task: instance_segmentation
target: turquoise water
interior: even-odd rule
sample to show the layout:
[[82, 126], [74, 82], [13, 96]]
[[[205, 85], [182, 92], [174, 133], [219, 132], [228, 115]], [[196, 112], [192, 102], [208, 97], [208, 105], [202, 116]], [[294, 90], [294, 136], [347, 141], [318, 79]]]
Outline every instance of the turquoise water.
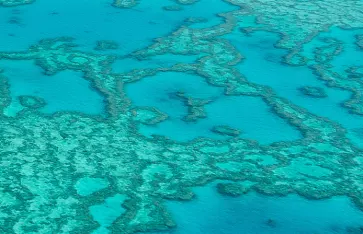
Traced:
[[[279, 39], [279, 35], [267, 32], [257, 32], [248, 37], [235, 33], [227, 37], [239, 50], [247, 58], [236, 66], [246, 77], [250, 81], [272, 87], [276, 94], [281, 96], [319, 116], [323, 116], [338, 122], [347, 128], [351, 128], [358, 127], [363, 122], [363, 117], [349, 114], [348, 111], [340, 106], [343, 102], [350, 98], [351, 93], [343, 90], [326, 87], [323, 81], [319, 80], [318, 76], [314, 74], [312, 70], [307, 67], [293, 67], [282, 63], [283, 56], [286, 55], [286, 50], [273, 47]], [[318, 87], [324, 89], [327, 95], [327, 98], [320, 99], [304, 96], [298, 89], [303, 86], [309, 86]], [[358, 58], [355, 54], [351, 54], [352, 58]], [[262, 67], [265, 69], [260, 69]]]
[[43, 99], [47, 103], [40, 111], [47, 114], [52, 114], [61, 111], [75, 111], [93, 115], [101, 115], [105, 114], [104, 105], [104, 97], [97, 91], [93, 89], [88, 81], [82, 78], [82, 73], [71, 71], [64, 71], [52, 76], [48, 76], [44, 75], [42, 69], [38, 67], [31, 61], [26, 61], [16, 62], [10, 61], [2, 62], [1, 63], [4, 70], [4, 74], [9, 80], [12, 102], [7, 111], [11, 115], [17, 114], [16, 113], [23, 108], [18, 101], [18, 97], [22, 95], [32, 95]]
[[110, 233], [107, 229], [117, 218], [121, 216], [124, 211], [124, 210], [121, 205], [124, 201], [125, 197], [119, 194], [116, 194], [115, 196], [107, 198], [103, 204], [91, 206], [89, 209], [92, 216], [95, 221], [99, 223], [100, 227], [93, 232], [91, 233]]
[[[144, 80], [126, 85], [126, 91], [135, 106], [150, 106], [155, 107], [169, 116], [169, 119], [155, 126], [141, 126], [140, 131], [147, 136], [156, 135], [166, 136], [174, 140], [181, 141], [189, 141], [201, 137], [207, 137], [217, 139], [224, 139], [226, 138], [211, 131], [215, 126], [226, 125], [239, 130], [242, 132], [241, 137], [257, 140], [263, 144], [267, 144], [279, 141], [286, 141], [299, 139], [301, 137], [299, 131], [290, 126], [283, 120], [274, 114], [270, 108], [264, 103], [262, 99], [255, 97], [244, 97], [226, 96], [221, 88], [211, 86], [201, 77], [179, 73], [159, 73], [155, 77], [145, 78]], [[204, 107], [207, 117], [192, 123], [183, 121], [183, 117], [188, 114], [188, 108], [183, 101], [176, 97], [176, 92], [183, 92], [188, 96], [199, 99], [212, 100]]]
[[343, 43], [344, 49], [340, 55], [335, 57], [332, 61], [333, 69], [334, 71], [339, 72], [346, 76], [347, 76], [346, 70], [350, 67], [358, 67], [362, 66], [362, 51], [357, 48], [356, 41], [356, 35], [363, 33], [363, 29], [353, 30], [346, 30], [334, 27], [333, 27], [327, 32], [322, 33], [318, 36], [322, 38], [325, 37], [334, 38], [338, 40]]
[[[80, 44], [89, 49], [93, 48], [96, 41], [105, 39], [117, 41], [120, 45], [120, 52], [126, 53], [147, 45], [153, 38], [161, 36], [171, 31], [180, 23], [175, 18], [166, 20], [158, 15], [161, 11], [162, 1], [157, 1], [158, 7], [146, 14], [141, 13], [150, 8], [150, 4], [145, 3], [139, 6], [139, 11], [129, 10], [119, 10], [110, 6], [110, 1], [106, 0], [88, 2], [90, 1], [66, 1], [60, 2], [38, 1], [33, 4], [18, 8], [19, 13], [14, 16], [12, 9], [1, 9], [3, 21], [13, 17], [17, 17], [21, 23], [20, 25], [7, 24], [3, 34], [15, 34], [11, 36], [4, 37], [1, 49], [12, 50], [26, 49], [29, 46], [44, 38], [64, 36], [64, 31], [69, 36], [75, 37]], [[121, 27], [119, 30], [114, 30], [114, 22], [118, 22]], [[135, 27], [143, 28], [143, 33], [132, 29]], [[153, 25], [151, 21], [157, 22]], [[82, 11], [77, 10], [82, 8]]]
[[[299, 67], [288, 66], [282, 62], [283, 58], [286, 54], [286, 50], [276, 48], [275, 45], [279, 39], [279, 35], [269, 32], [258, 31], [249, 36], [245, 36], [238, 31], [226, 36], [246, 58], [241, 63], [236, 66], [246, 77], [249, 81], [267, 86], [272, 87], [276, 94], [281, 96], [319, 116], [326, 117], [340, 124], [348, 130], [350, 135], [355, 135], [354, 130], [361, 127], [363, 122], [363, 116], [349, 114], [348, 110], [343, 108], [342, 104], [350, 98], [351, 94], [350, 92], [336, 88], [327, 87], [323, 81], [307, 66]], [[342, 55], [333, 60], [333, 67], [344, 71], [349, 63], [351, 67], [361, 63], [359, 53], [354, 47], [353, 40], [354, 34], [350, 33], [349, 42], [344, 42], [348, 44], [347, 48]], [[320, 99], [305, 96], [300, 92], [299, 87], [307, 86], [318, 87], [324, 90], [328, 97]], [[349, 34], [349, 31], [339, 31], [339, 36]], [[322, 37], [334, 34], [334, 30], [332, 33], [324, 33]], [[309, 56], [314, 57], [311, 53]]]
[[354, 233], [358, 233], [363, 222], [363, 216], [361, 212], [356, 209], [349, 199], [342, 197], [338, 197], [317, 201], [310, 201], [293, 194], [286, 197], [267, 197], [254, 193], [249, 193], [238, 198], [224, 197], [216, 193], [214, 187], [210, 186], [209, 187], [196, 189], [197, 200], [186, 204], [179, 202], [169, 202], [168, 206], [178, 223], [178, 227], [172, 233], [219, 233], [223, 234], [242, 233], [307, 233]]
[[82, 196], [88, 196], [94, 193], [107, 187], [109, 184], [108, 182], [102, 179], [98, 178], [92, 178], [87, 177], [80, 179], [76, 184], [75, 186], [78, 194]]
[[[333, 27], [329, 31], [321, 33], [315, 40], [308, 44], [304, 50], [305, 53], [309, 53], [312, 50], [318, 48], [322, 38], [332, 38], [338, 40], [344, 47], [343, 51], [338, 56], [334, 56], [331, 62], [332, 67], [332, 71], [337, 72], [337, 74], [341, 74], [346, 80], [349, 76], [347, 69], [354, 67], [360, 68], [363, 63], [362, 57], [363, 55], [363, 51], [358, 49], [356, 43], [356, 35], [357, 35], [363, 32], [361, 29], [355, 30], [344, 30], [339, 28]], [[348, 129], [348, 136], [358, 147], [362, 147], [362, 139], [359, 133], [363, 122], [363, 117], [358, 115], [352, 115], [348, 114], [346, 110], [344, 111], [334, 111], [330, 108], [331, 116], [326, 116], [338, 122]], [[340, 100], [340, 103], [347, 100], [347, 97]], [[338, 95], [330, 95], [329, 96], [335, 97]], [[345, 93], [347, 95], [351, 95], [351, 93]]]
[[[183, 11], [177, 12], [169, 12], [162, 9], [163, 6], [171, 5], [168, 1], [157, 0], [152, 2], [146, 1], [141, 1], [137, 7], [132, 9], [119, 9], [111, 7], [110, 0], [93, 1], [79, 0], [77, 1], [67, 0], [60, 2], [51, 2], [43, 0], [38, 0], [34, 4], [13, 8], [0, 8], [0, 19], [4, 26], [2, 29], [3, 37], [0, 49], [9, 51], [25, 49], [29, 46], [44, 38], [58, 37], [67, 35], [75, 38], [79, 44], [88, 49], [92, 49], [96, 40], [112, 40], [117, 42], [120, 46], [118, 53], [126, 54], [149, 45], [154, 38], [160, 37], [165, 35], [176, 29], [189, 17], [200, 17], [211, 18], [222, 9], [222, 11], [229, 11], [236, 8], [220, 1], [213, 1], [213, 4], [208, 4], [209, 1], [204, 0], [192, 6], [186, 6]], [[15, 23], [5, 23], [11, 19], [15, 19]], [[136, 28], [141, 30], [134, 30]]]
[[363, 3], [359, 0], [344, 1], [250, 0], [101, 0], [97, 1], [75, 0], [50, 1], [44, 0], [0, 0], [0, 232], [7, 234], [89, 233], [98, 234], [118, 233], [231, 234], [286, 234], [334, 234], [363, 233]]

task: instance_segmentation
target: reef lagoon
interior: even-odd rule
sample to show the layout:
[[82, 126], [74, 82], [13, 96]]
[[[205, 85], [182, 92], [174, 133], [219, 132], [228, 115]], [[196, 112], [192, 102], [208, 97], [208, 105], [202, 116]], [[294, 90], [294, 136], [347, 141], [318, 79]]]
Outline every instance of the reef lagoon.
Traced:
[[334, 0], [305, 1], [291, 0], [61, 0], [0, 0], [0, 233], [31, 234], [69, 233], [122, 234], [363, 234], [363, 2], [359, 0], [338, 1]]

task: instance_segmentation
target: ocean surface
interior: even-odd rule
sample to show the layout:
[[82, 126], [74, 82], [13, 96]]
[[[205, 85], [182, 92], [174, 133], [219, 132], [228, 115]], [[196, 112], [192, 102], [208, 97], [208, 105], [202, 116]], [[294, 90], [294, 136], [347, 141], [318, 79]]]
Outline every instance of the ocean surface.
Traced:
[[359, 0], [335, 1], [259, 0], [0, 0], [0, 233], [32, 234], [74, 233], [229, 234], [363, 234], [363, 2]]

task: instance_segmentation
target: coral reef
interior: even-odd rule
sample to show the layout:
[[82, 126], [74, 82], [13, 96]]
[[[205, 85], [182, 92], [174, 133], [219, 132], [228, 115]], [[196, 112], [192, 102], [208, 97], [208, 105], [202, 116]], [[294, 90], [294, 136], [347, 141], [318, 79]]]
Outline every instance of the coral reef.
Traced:
[[41, 98], [35, 96], [23, 95], [18, 97], [19, 99], [20, 104], [24, 107], [32, 108], [33, 109], [37, 109], [42, 107], [46, 105], [46, 102]]
[[235, 183], [218, 183], [217, 186], [217, 191], [222, 194], [225, 195], [235, 197], [245, 194], [249, 191], [249, 189], [248, 187], [244, 187], [243, 185]]
[[236, 137], [236, 136], [240, 135], [240, 130], [232, 128], [231, 127], [222, 125], [223, 126], [218, 126], [212, 127], [214, 128], [210, 131], [212, 131], [218, 134], [230, 136]]
[[27, 4], [33, 3], [36, 0], [0, 0], [0, 6], [10, 7], [15, 6]]
[[143, 124], [149, 125], [153, 125], [163, 121], [167, 119], [168, 117], [169, 116], [165, 114], [155, 108], [151, 107], [140, 107], [132, 109], [132, 113], [134, 116], [134, 120]]
[[133, 7], [137, 5], [137, 0], [114, 0], [113, 4], [111, 4], [115, 7], [122, 8], [129, 8]]
[[[317, 1], [249, 1], [227, 0], [232, 4], [244, 7], [236, 11], [219, 14], [225, 21], [215, 27], [194, 29], [183, 25], [171, 34], [158, 39], [150, 46], [134, 52], [129, 56], [138, 59], [151, 59], [155, 56], [169, 54], [202, 56], [193, 64], [181, 63], [166, 67], [138, 69], [123, 73], [114, 72], [111, 66], [118, 56], [107, 54], [96, 54], [78, 49], [72, 38], [65, 37], [42, 40], [25, 51], [0, 52], [0, 60], [32, 60], [50, 76], [64, 70], [81, 71], [85, 79], [91, 81], [93, 87], [106, 96], [108, 118], [71, 112], [59, 112], [50, 116], [39, 113], [32, 108], [26, 108], [14, 118], [4, 115], [3, 110], [12, 102], [6, 76], [0, 73], [0, 131], [3, 135], [0, 139], [1, 189], [0, 230], [4, 233], [88, 233], [99, 228], [108, 230], [112, 233], [131, 233], [154, 230], [166, 230], [176, 225], [163, 203], [165, 199], [176, 200], [189, 200], [193, 198], [192, 188], [217, 180], [236, 181], [232, 183], [220, 183], [217, 188], [220, 193], [236, 196], [252, 190], [268, 195], [286, 195], [294, 192], [311, 199], [320, 199], [340, 195], [349, 196], [359, 208], [363, 209], [363, 152], [352, 144], [346, 135], [346, 129], [329, 119], [317, 116], [287, 100], [278, 96], [271, 88], [251, 82], [233, 66], [243, 61], [243, 56], [227, 40], [220, 37], [238, 28], [246, 16], [255, 14], [262, 26], [257, 29], [280, 32], [282, 39], [278, 45], [289, 50], [285, 65], [309, 65], [329, 86], [351, 91], [354, 96], [343, 106], [355, 114], [363, 113], [361, 93], [363, 82], [331, 71], [331, 59], [340, 53], [339, 44], [332, 40], [325, 41], [330, 49], [315, 50], [313, 57], [304, 57], [302, 45], [331, 25], [354, 27], [362, 27], [362, 12], [356, 9], [363, 6], [360, 1], [350, 1], [338, 2], [330, 0]], [[204, 78], [210, 85], [224, 88], [224, 95], [235, 96], [243, 95], [259, 97], [272, 108], [274, 114], [284, 119], [302, 133], [303, 138], [295, 141], [281, 142], [263, 146], [252, 140], [236, 138], [225, 140], [216, 140], [200, 138], [190, 142], [176, 142], [160, 136], [148, 139], [137, 131], [137, 124], [156, 124], [166, 119], [166, 115], [152, 107], [133, 107], [131, 101], [125, 94], [124, 86], [131, 82], [147, 79], [158, 73], [169, 71], [194, 74]], [[202, 106], [209, 102], [178, 94], [190, 107], [186, 120], [196, 120], [205, 116]], [[21, 102], [28, 107], [39, 107], [39, 100], [33, 97], [23, 97]], [[114, 7], [130, 7], [137, 5], [136, 1], [115, 0]], [[237, 134], [236, 130], [221, 126], [215, 130], [233, 136]], [[107, 212], [110, 218], [107, 222], [96, 217], [99, 211]], [[195, 1], [179, 1], [180, 4], [190, 4]], [[15, 1], [2, 1], [2, 5], [8, 4]], [[318, 9], [321, 14], [317, 15], [312, 9]]]
[[183, 102], [188, 108], [188, 113], [183, 119], [188, 122], [194, 122], [201, 118], [206, 118], [207, 116], [205, 112], [204, 107], [205, 105], [211, 102], [211, 100], [207, 100], [190, 97], [186, 96], [183, 92], [179, 92], [176, 94], [178, 98], [180, 98]]
[[[267, 0], [256, 1], [252, 0], [245, 1], [239, 0], [227, 0], [232, 3], [241, 6], [244, 10], [238, 13], [246, 15], [249, 14], [257, 17], [257, 22], [265, 25], [265, 29], [275, 31], [281, 33], [283, 36], [278, 45], [288, 49], [293, 49], [293, 51], [308, 41], [320, 32], [324, 31], [333, 25], [348, 28], [361, 27], [363, 22], [362, 13], [360, 10], [363, 6], [363, 2], [352, 0], [343, 2], [339, 2], [332, 0], [327, 0], [316, 2], [290, 0], [282, 2]], [[299, 24], [294, 24], [295, 21], [298, 20]], [[315, 14], [317, 10], [320, 14]], [[348, 11], [348, 15], [344, 13]]]
[[357, 41], [358, 42], [356, 42], [358, 46], [362, 49], [363, 49], [363, 35], [357, 35], [356, 37]]
[[[129, 233], [154, 229], [165, 229], [175, 225], [162, 203], [163, 199], [188, 199], [192, 197], [191, 187], [204, 184], [215, 179], [250, 181], [254, 183], [250, 188], [265, 194], [284, 195], [293, 192], [315, 199], [341, 195], [349, 195], [359, 207], [363, 207], [360, 171], [363, 167], [362, 152], [351, 145], [345, 135], [345, 130], [331, 121], [314, 115], [273, 94], [272, 90], [251, 84], [241, 78], [237, 81], [226, 79], [236, 73], [230, 65], [240, 58], [224, 40], [209, 45], [214, 50], [205, 50], [215, 56], [212, 61], [208, 56], [195, 65], [182, 65], [121, 74], [111, 74], [110, 65], [114, 59], [112, 55], [97, 55], [76, 50], [69, 37], [45, 40], [23, 52], [4, 52], [0, 54], [0, 59], [34, 60], [50, 75], [65, 69], [83, 71], [85, 78], [91, 80], [94, 86], [107, 96], [110, 117], [105, 120], [74, 113], [58, 113], [52, 116], [45, 116], [29, 110], [23, 112], [16, 118], [3, 117], [0, 126], [4, 135], [0, 140], [1, 148], [1, 163], [5, 166], [1, 176], [3, 192], [2, 228], [6, 231], [16, 227], [19, 233], [34, 231], [42, 233], [97, 229], [97, 225], [90, 215], [88, 207], [102, 203], [109, 197], [122, 194], [128, 197], [123, 204], [126, 212], [107, 228], [116, 233]], [[304, 139], [287, 143], [282, 142], [262, 147], [256, 142], [239, 139], [224, 141], [201, 139], [185, 144], [175, 142], [162, 138], [147, 139], [135, 132], [135, 123], [129, 110], [129, 101], [122, 91], [123, 82], [134, 81], [160, 71], [184, 71], [201, 73], [211, 84], [241, 82], [242, 86], [227, 87], [225, 92], [242, 93], [262, 96], [267, 103], [272, 106], [276, 114], [286, 119], [304, 133]], [[79, 196], [73, 186], [84, 177], [98, 177], [108, 181], [110, 189], [102, 189], [88, 196]], [[9, 101], [8, 92], [2, 92], [2, 106], [6, 106]], [[223, 69], [225, 78], [216, 74], [216, 69]], [[32, 222], [40, 218], [43, 222]], [[196, 49], [203, 44], [196, 43]], [[215, 46], [223, 46], [219, 51]], [[23, 213], [31, 208], [32, 212]], [[6, 84], [1, 86], [6, 90]]]
[[197, 23], [204, 23], [208, 22], [208, 19], [201, 17], [190, 17], [192, 18], [188, 18], [183, 21], [188, 25], [191, 25]]
[[301, 93], [307, 96], [313, 97], [316, 98], [322, 98], [327, 97], [327, 95], [323, 88], [318, 87], [306, 86], [303, 87], [301, 87], [298, 89], [302, 92]]
[[[121, 8], [131, 8], [135, 6], [139, 3], [140, 0], [114, 0], [113, 5], [113, 6]], [[189, 5], [194, 3], [198, 1], [199, 0], [173, 0], [177, 3], [183, 5]], [[179, 7], [181, 6], [176, 5], [169, 7], [168, 8], [167, 6], [165, 10], [170, 11], [178, 11], [182, 8]]]
[[104, 50], [113, 50], [118, 49], [118, 44], [116, 42], [107, 40], [103, 40], [101, 41], [97, 41], [96, 43], [95, 50], [103, 51]]
[[179, 11], [183, 10], [182, 6], [178, 5], [169, 5], [171, 6], [166, 6], [162, 8], [166, 11]]

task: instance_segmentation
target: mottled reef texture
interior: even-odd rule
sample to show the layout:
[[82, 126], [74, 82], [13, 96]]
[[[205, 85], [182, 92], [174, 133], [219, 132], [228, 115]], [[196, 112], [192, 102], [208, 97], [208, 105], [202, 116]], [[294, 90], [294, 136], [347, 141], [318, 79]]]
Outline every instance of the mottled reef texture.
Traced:
[[[242, 9], [228, 13], [223, 13], [224, 23], [211, 28], [195, 29], [184, 26], [167, 36], [159, 39], [151, 46], [129, 55], [138, 59], [152, 58], [157, 55], [169, 54], [192, 55], [199, 54], [203, 57], [193, 64], [177, 64], [172, 66], [153, 69], [137, 69], [127, 73], [113, 73], [111, 66], [118, 56], [97, 54], [79, 51], [70, 38], [45, 39], [25, 51], [0, 53], [0, 60], [32, 60], [50, 76], [64, 70], [81, 71], [97, 90], [104, 94], [107, 100], [108, 118], [89, 116], [77, 113], [57, 113], [48, 117], [36, 111], [37, 99], [33, 97], [24, 97], [25, 109], [15, 118], [0, 114], [0, 183], [0, 233], [88, 233], [100, 226], [90, 215], [89, 207], [104, 203], [105, 199], [121, 194], [127, 197], [122, 205], [126, 210], [109, 228], [112, 233], [129, 233], [158, 229], [167, 229], [175, 225], [163, 203], [164, 199], [179, 200], [193, 199], [192, 187], [205, 184], [214, 180], [230, 180], [230, 183], [218, 185], [218, 191], [234, 196], [253, 190], [269, 195], [284, 195], [294, 192], [311, 199], [319, 199], [339, 195], [348, 195], [357, 206], [363, 209], [363, 152], [352, 145], [346, 137], [346, 131], [340, 125], [322, 117], [316, 116], [278, 96], [270, 88], [249, 82], [233, 65], [243, 61], [243, 57], [228, 41], [219, 37], [231, 32], [242, 24], [245, 16], [256, 15], [259, 29], [281, 33], [282, 39], [277, 45], [291, 50], [285, 62], [296, 67], [309, 59], [299, 55], [300, 47], [317, 34], [332, 25], [348, 27], [361, 27], [363, 23], [362, 1], [334, 1], [330, 0], [314, 1], [230, 0], [231, 4], [240, 5]], [[181, 72], [196, 74], [212, 85], [224, 87], [226, 95], [247, 95], [260, 97], [281, 117], [301, 131], [303, 138], [297, 141], [281, 142], [263, 146], [255, 141], [237, 138], [223, 141], [200, 139], [187, 143], [174, 142], [163, 137], [145, 138], [137, 132], [138, 123], [155, 124], [168, 118], [165, 114], [148, 107], [134, 109], [124, 91], [124, 84], [151, 77], [158, 73], [167, 71]], [[316, 64], [313, 68], [329, 85], [350, 91], [355, 95], [344, 105], [354, 114], [363, 114], [361, 92], [363, 85], [361, 80], [352, 81], [347, 78], [336, 75], [332, 79], [329, 68], [329, 59], [319, 61], [319, 53], [327, 53], [326, 50], [316, 50]], [[102, 178], [106, 187], [95, 192], [80, 194], [74, 186], [85, 178]], [[0, 113], [11, 103], [7, 79], [0, 72]], [[115, 1], [114, 5], [121, 4], [136, 4], [132, 1]], [[16, 1], [0, 1], [5, 6]], [[246, 28], [251, 31], [256, 30], [256, 24]], [[338, 45], [331, 39], [331, 46]], [[332, 56], [329, 49], [326, 57]]]

